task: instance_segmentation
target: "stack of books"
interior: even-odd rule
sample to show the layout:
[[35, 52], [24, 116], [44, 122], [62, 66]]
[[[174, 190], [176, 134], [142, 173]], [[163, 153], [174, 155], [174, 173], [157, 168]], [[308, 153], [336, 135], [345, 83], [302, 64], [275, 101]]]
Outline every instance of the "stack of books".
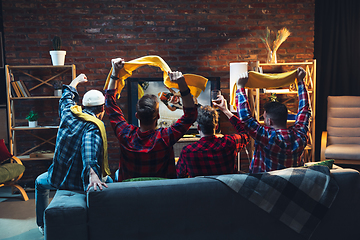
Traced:
[[12, 96], [15, 97], [30, 97], [31, 95], [26, 86], [22, 80], [18, 80], [20, 81], [11, 81], [12, 91]]

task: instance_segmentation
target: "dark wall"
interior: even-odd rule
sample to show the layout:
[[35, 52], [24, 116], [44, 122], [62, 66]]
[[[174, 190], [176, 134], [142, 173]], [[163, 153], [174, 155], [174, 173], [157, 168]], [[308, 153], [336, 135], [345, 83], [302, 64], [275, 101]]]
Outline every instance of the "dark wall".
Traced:
[[[322, 131], [326, 131], [327, 117], [327, 96], [360, 96], [360, 77], [359, 73], [360, 59], [360, 17], [359, 13], [360, 7], [360, 1], [356, 0], [345, 0], [341, 1], [333, 0], [316, 0], [315, 29], [315, 57], [317, 60], [317, 97], [316, 142], [317, 146], [320, 146], [321, 137]], [[317, 158], [320, 158], [320, 147], [315, 150]]]
[[0, 105], [5, 104], [6, 104], [6, 93], [5, 89], [6, 87], [5, 74], [4, 67], [5, 63], [4, 52], [4, 36], [3, 19], [2, 4], [0, 4], [0, 34], [1, 32], [0, 41]]
[[[276, 1], [250, 0], [180, 1], [163, 0], [145, 1], [138, 0], [132, 1], [94, 0], [75, 2], [63, 0], [48, 2], [41, 0], [13, 0], [3, 2], [6, 60], [9, 65], [51, 64], [49, 52], [52, 48], [51, 40], [54, 35], [59, 35], [63, 40], [63, 49], [67, 51], [66, 64], [75, 63], [77, 68], [77, 73], [85, 73], [92, 82], [88, 87], [80, 89], [81, 93], [88, 88], [102, 89], [106, 75], [110, 68], [110, 60], [118, 56], [129, 60], [147, 55], [160, 55], [172, 69], [204, 76], [221, 77], [222, 93], [229, 94], [229, 63], [239, 61], [265, 61], [268, 54], [260, 38], [264, 36], [264, 31], [267, 26], [276, 31], [286, 26], [292, 34], [282, 45], [278, 51], [278, 62], [306, 61], [313, 58], [314, 46], [314, 20], [315, 0], [296, 0]], [[135, 77], [161, 77], [161, 72], [153, 69], [142, 68], [135, 72]], [[127, 109], [126, 92], [120, 101], [121, 107]], [[233, 131], [231, 126], [224, 122], [222, 132]]]
[[[8, 65], [51, 65], [49, 52], [52, 48], [51, 40], [56, 34], [63, 39], [63, 49], [67, 51], [66, 64], [76, 64], [77, 74], [85, 73], [91, 81], [88, 85], [79, 88], [81, 96], [88, 88], [102, 89], [111, 66], [109, 61], [113, 58], [122, 57], [129, 60], [148, 55], [160, 55], [173, 70], [202, 75], [206, 77], [221, 77], [221, 89], [227, 99], [229, 95], [229, 63], [243, 61], [266, 61], [267, 53], [261, 39], [267, 26], [276, 31], [286, 26], [292, 34], [282, 45], [278, 51], [278, 62], [300, 62], [313, 59], [314, 45], [314, 22], [315, 0], [276, 0], [272, 1], [254, 0], [215, 0], [195, 1], [185, 0], [181, 1], [161, 0], [145, 1], [141, 0], [125, 1], [102, 0], [75, 1], [59, 0], [55, 1], [31, 0], [2, 1], [5, 39], [6, 61]], [[105, 118], [108, 131], [109, 153], [110, 164], [115, 168], [119, 157], [118, 142]], [[134, 72], [134, 77], [163, 77], [160, 70], [149, 67], [144, 67]], [[231, 133], [235, 131], [225, 116], [221, 116], [221, 129], [223, 133]], [[127, 107], [127, 88], [125, 87], [118, 103], [126, 113]]]

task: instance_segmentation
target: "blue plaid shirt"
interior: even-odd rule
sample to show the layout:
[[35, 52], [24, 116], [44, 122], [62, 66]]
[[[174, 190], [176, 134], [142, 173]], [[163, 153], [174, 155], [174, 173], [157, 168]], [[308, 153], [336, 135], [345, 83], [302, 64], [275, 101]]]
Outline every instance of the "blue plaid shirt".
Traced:
[[[60, 126], [58, 131], [54, 156], [52, 165], [48, 168], [48, 180], [52, 186], [59, 189], [76, 190], [81, 190], [85, 191], [89, 183], [89, 178], [90, 168], [92, 168], [100, 178], [100, 169], [102, 158], [103, 144], [99, 129], [94, 123], [83, 121], [79, 119], [71, 112], [70, 107], [76, 104], [75, 103], [74, 99], [78, 99], [78, 94], [75, 88], [64, 85], [63, 90], [63, 94], [60, 100], [59, 105]], [[95, 116], [92, 112], [84, 110], [82, 112]]]

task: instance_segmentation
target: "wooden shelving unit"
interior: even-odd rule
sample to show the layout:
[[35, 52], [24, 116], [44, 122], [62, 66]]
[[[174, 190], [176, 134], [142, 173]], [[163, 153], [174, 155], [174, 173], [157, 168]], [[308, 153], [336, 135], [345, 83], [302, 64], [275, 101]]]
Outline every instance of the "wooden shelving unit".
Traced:
[[[280, 68], [284, 72], [293, 70], [299, 67], [305, 68], [306, 73], [305, 84], [307, 88], [311, 107], [311, 111], [312, 115], [310, 121], [309, 130], [308, 134], [309, 140], [307, 147], [306, 147], [302, 157], [305, 162], [315, 161], [315, 123], [316, 111], [315, 107], [316, 99], [316, 60], [311, 60], [311, 61], [291, 63], [279, 63], [275, 64], [261, 63], [258, 65], [264, 69], [264, 73], [269, 72], [274, 72], [271, 70], [276, 69], [277, 72]], [[261, 123], [263, 123], [261, 113], [261, 97], [266, 97], [271, 95], [271, 93], [275, 93], [281, 95], [287, 94], [287, 96], [292, 95], [298, 99], [297, 85], [293, 84], [289, 86], [281, 89], [267, 89], [262, 93], [259, 88], [253, 89], [248, 89], [248, 97], [251, 110], [254, 118]], [[295, 120], [288, 120], [288, 125], [294, 124]], [[252, 154], [253, 152], [253, 141], [250, 148]], [[286, 105], [286, 103], [282, 102]]]
[[[45, 108], [49, 103], [54, 105], [49, 107], [57, 114], [58, 108], [58, 101], [61, 96], [52, 96], [53, 90], [52, 82], [59, 79], [68, 78], [69, 82], [76, 77], [76, 68], [74, 64], [70, 65], [59, 66], [45, 65], [37, 65], [17, 66], [5, 65], [7, 100], [7, 112], [9, 140], [9, 147], [11, 154], [19, 157], [22, 161], [27, 160], [50, 160], [51, 157], [30, 158], [30, 154], [38, 150], [43, 144], [49, 144], [55, 147], [55, 143], [58, 126], [58, 122], [49, 126], [39, 123], [40, 125], [36, 127], [29, 127], [25, 125], [23, 120], [18, 120], [15, 112], [16, 108], [23, 107], [32, 108], [25, 101], [34, 101], [31, 103]], [[12, 96], [11, 85], [10, 83], [13, 77], [17, 80], [21, 78], [27, 79], [23, 81], [28, 83], [28, 90], [32, 96], [24, 97]], [[24, 141], [28, 139], [36, 139], [39, 143], [23, 151], [18, 151], [18, 146]], [[21, 133], [26, 133], [26, 139], [21, 139], [17, 138], [17, 133]], [[41, 134], [45, 131], [52, 131], [47, 138], [42, 137]]]

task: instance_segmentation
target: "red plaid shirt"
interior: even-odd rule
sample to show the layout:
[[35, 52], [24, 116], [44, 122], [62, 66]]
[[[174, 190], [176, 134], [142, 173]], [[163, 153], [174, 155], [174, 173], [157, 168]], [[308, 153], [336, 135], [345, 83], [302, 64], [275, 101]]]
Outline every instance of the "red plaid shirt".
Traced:
[[236, 129], [238, 134], [230, 135], [226, 135], [222, 137], [210, 136], [202, 137], [199, 141], [183, 147], [178, 162], [176, 166], [177, 170], [177, 177], [189, 177], [212, 175], [216, 175], [237, 173], [236, 157], [241, 148], [245, 147], [249, 141], [249, 137], [245, 132], [238, 117], [234, 116], [229, 120]]
[[302, 165], [300, 159], [301, 155], [307, 144], [307, 133], [311, 114], [307, 91], [303, 82], [302, 81], [298, 83], [299, 106], [294, 125], [286, 129], [275, 129], [271, 127], [263, 126], [252, 117], [244, 88], [237, 91], [238, 107], [239, 116], [246, 130], [255, 141], [254, 146], [254, 153], [250, 168], [250, 173], [266, 172], [268, 171], [277, 170], [289, 167], [294, 167]]
[[120, 108], [116, 105], [115, 94], [115, 90], [106, 90], [106, 96], [105, 109], [109, 117], [110, 122], [119, 141], [120, 145], [119, 181], [131, 178], [142, 177], [153, 177], [176, 178], [175, 164], [173, 146], [186, 132], [192, 124], [196, 121], [197, 115], [197, 108], [184, 108], [184, 115], [174, 123], [170, 128], [162, 128], [141, 132], [139, 127], [127, 123]]

